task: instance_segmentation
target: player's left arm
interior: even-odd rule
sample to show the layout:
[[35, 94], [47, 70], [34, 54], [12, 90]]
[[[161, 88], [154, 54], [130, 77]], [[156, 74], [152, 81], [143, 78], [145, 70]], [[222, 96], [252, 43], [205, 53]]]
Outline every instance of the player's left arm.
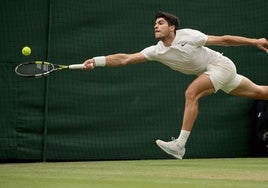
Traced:
[[226, 35], [220, 36], [208, 35], [208, 38], [205, 44], [206, 46], [210, 45], [229, 46], [236, 46], [251, 45], [255, 46], [264, 51], [267, 53], [268, 53], [268, 43], [267, 39], [263, 38], [256, 39], [239, 36]]

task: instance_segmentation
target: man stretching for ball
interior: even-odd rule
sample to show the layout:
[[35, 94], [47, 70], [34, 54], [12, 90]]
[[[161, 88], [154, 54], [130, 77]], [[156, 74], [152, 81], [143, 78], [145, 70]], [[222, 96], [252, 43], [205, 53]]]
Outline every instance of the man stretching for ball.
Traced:
[[230, 59], [217, 52], [205, 47], [210, 45], [229, 46], [254, 45], [268, 54], [268, 42], [265, 38], [255, 39], [237, 36], [223, 35], [225, 36], [218, 36], [206, 35], [196, 30], [188, 29], [182, 29], [178, 30], [179, 25], [179, 21], [177, 17], [169, 13], [161, 12], [156, 13], [154, 29], [155, 33], [155, 38], [159, 40], [157, 44], [146, 48], [140, 52], [132, 54], [125, 54], [121, 53], [112, 55], [95, 57], [84, 61], [85, 69], [90, 70], [97, 66], [107, 66], [112, 67], [121, 66], [129, 64], [135, 64], [150, 61], [157, 61], [162, 63], [177, 71], [191, 75], [197, 75], [197, 78], [190, 84], [185, 92], [185, 107], [181, 131], [177, 139], [167, 142], [160, 140], [155, 140], [158, 146], [167, 153], [181, 160], [185, 153], [185, 145], [192, 129], [198, 114], [198, 100], [203, 97], [217, 92], [218, 90], [222, 90], [227, 93], [232, 95], [245, 97], [255, 99], [261, 99], [268, 100], [268, 86], [263, 86], [257, 85], [244, 76], [237, 74], [235, 65]]

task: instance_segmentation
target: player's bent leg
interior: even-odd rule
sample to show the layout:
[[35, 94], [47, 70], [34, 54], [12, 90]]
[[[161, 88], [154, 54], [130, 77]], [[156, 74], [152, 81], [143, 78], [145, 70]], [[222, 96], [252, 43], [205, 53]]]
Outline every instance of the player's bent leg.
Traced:
[[252, 81], [245, 77], [242, 78], [240, 85], [229, 93], [230, 94], [235, 96], [239, 96], [248, 98], [257, 99], [268, 100], [268, 86], [266, 86], [258, 85], [252, 82]]
[[184, 115], [183, 120], [182, 129], [185, 130], [191, 131], [198, 114], [198, 100], [203, 97], [214, 93], [215, 91], [214, 87], [209, 77], [210, 76], [206, 74], [202, 74], [191, 83], [188, 87], [185, 93], [185, 104]]
[[[198, 112], [198, 101], [200, 98], [213, 93], [215, 92], [214, 88], [210, 80], [209, 75], [205, 74], [201, 75], [192, 82], [187, 89], [185, 93], [185, 99], [186, 97], [184, 115], [182, 129], [183, 130], [191, 131], [194, 123], [196, 119]], [[178, 159], [182, 159], [185, 153], [185, 143], [180, 142], [179, 139], [174, 139], [173, 141], [167, 142], [161, 140], [157, 140], [156, 142], [159, 147], [165, 152], [169, 154]]]

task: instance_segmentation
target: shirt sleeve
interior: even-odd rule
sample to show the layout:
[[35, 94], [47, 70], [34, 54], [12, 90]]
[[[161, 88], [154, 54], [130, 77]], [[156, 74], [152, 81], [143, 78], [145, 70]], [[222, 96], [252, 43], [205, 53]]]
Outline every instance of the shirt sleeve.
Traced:
[[142, 50], [140, 53], [144, 55], [147, 60], [152, 61], [153, 59], [154, 53], [155, 55], [155, 50], [156, 46], [152, 46], [148, 47]]
[[189, 35], [189, 36], [191, 39], [193, 44], [195, 44], [197, 46], [204, 46], [208, 38], [209, 37], [205, 34], [199, 31], [195, 30], [190, 30]]

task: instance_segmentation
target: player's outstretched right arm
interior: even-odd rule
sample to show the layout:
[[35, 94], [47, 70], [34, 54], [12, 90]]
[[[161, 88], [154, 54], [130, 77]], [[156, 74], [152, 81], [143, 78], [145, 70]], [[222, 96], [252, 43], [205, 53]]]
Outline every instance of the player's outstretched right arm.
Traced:
[[84, 62], [85, 68], [87, 70], [91, 70], [98, 66], [101, 67], [107, 66], [110, 67], [115, 67], [122, 66], [130, 64], [135, 64], [140, 63], [148, 61], [147, 60], [144, 55], [140, 53], [129, 54], [117, 53], [119, 54], [115, 54], [106, 56], [100, 56], [89, 59]]

